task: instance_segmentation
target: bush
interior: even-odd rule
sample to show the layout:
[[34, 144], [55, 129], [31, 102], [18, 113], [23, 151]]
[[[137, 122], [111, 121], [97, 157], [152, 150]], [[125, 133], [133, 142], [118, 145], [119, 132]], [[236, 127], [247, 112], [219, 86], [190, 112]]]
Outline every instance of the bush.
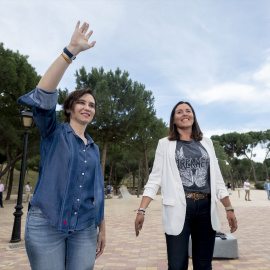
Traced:
[[264, 190], [264, 181], [256, 181], [258, 182], [254, 184], [255, 188], [257, 189]]

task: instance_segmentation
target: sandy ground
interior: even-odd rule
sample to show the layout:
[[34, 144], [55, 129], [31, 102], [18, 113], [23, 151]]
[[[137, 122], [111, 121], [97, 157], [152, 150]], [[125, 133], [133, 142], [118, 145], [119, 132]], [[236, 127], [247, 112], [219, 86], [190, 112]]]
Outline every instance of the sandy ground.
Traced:
[[[96, 262], [94, 270], [100, 269], [151, 270], [163, 270], [167, 269], [166, 247], [165, 242], [161, 219], [161, 197], [159, 194], [154, 202], [151, 203], [149, 208], [146, 213], [144, 226], [139, 237], [135, 238], [134, 227], [134, 222], [136, 215], [136, 210], [139, 206], [141, 198], [139, 200], [135, 195], [130, 199], [118, 199], [116, 196], [112, 199], [105, 200], [105, 214], [107, 233], [107, 245], [104, 253]], [[213, 269], [217, 270], [222, 269], [270, 269], [270, 245], [268, 239], [268, 234], [270, 222], [270, 201], [267, 199], [266, 192], [262, 190], [251, 190], [251, 201], [245, 201], [244, 196], [244, 190], [233, 191], [230, 196], [238, 221], [239, 229], [234, 235], [237, 239], [239, 254], [239, 258], [230, 260], [228, 259], [213, 259]], [[11, 237], [14, 219], [13, 215], [16, 197], [14, 195], [10, 201], [4, 201], [5, 208], [0, 208], [0, 269], [10, 269], [29, 270], [30, 268], [25, 249], [23, 248], [16, 248], [12, 250], [7, 250], [11, 245], [9, 242]], [[225, 213], [223, 206], [219, 202], [219, 209], [222, 226], [222, 232], [229, 233], [229, 229]], [[22, 215], [22, 239], [21, 243], [23, 244], [24, 229], [26, 214]], [[24, 207], [23, 211], [26, 213], [27, 208], [27, 204], [23, 203]], [[192, 264], [190, 259], [189, 269], [192, 269]]]

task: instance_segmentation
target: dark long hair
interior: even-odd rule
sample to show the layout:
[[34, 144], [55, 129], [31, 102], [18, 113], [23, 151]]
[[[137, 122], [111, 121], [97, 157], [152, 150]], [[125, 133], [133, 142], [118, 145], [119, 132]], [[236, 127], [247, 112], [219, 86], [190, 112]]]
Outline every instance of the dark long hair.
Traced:
[[195, 112], [193, 108], [189, 102], [179, 101], [174, 107], [171, 113], [170, 119], [170, 123], [169, 134], [168, 139], [171, 141], [179, 140], [180, 139], [180, 135], [174, 122], [175, 111], [177, 107], [181, 104], [186, 104], [191, 108], [194, 118], [194, 122], [192, 126], [192, 133], [191, 138], [195, 140], [196, 141], [201, 141], [203, 136], [203, 134], [200, 129], [199, 124], [198, 124]]
[[74, 106], [81, 97], [86, 94], [90, 94], [94, 98], [95, 102], [95, 108], [96, 110], [97, 103], [96, 99], [93, 93], [93, 90], [89, 88], [85, 89], [79, 89], [72, 92], [66, 97], [63, 103], [64, 117], [64, 123], [69, 122], [70, 122], [70, 113], [66, 112], [69, 110], [71, 110], [71, 112], [74, 108]]

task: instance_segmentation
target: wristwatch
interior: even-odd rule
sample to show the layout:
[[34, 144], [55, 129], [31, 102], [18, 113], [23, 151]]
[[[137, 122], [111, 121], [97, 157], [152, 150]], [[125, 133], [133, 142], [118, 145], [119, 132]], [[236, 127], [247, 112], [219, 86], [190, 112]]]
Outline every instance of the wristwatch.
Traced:
[[228, 211], [230, 210], [234, 212], [234, 208], [231, 206], [225, 207], [225, 210]]
[[67, 48], [66, 46], [63, 50], [64, 53], [72, 60], [76, 59], [76, 55], [75, 57]]

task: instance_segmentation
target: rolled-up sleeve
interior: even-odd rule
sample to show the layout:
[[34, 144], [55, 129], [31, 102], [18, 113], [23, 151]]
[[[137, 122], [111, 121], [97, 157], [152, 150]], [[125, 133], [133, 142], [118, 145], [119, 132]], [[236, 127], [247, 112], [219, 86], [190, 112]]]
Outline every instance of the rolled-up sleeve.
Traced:
[[223, 199], [225, 197], [229, 196], [229, 194], [225, 185], [222, 174], [221, 173], [220, 168], [218, 162], [218, 160], [216, 156], [215, 151], [212, 140], [209, 139], [210, 143], [210, 145], [212, 149], [214, 156], [215, 175], [216, 187], [216, 195], [219, 200]]
[[58, 94], [57, 90], [51, 92], [41, 89], [37, 87], [35, 89], [21, 97], [18, 100], [19, 103], [33, 107], [33, 115], [35, 123], [38, 128], [42, 138], [46, 138], [56, 130], [57, 126], [56, 114], [55, 110], [58, 99]]
[[45, 110], [49, 110], [53, 109], [56, 105], [58, 100], [58, 92], [56, 89], [54, 92], [50, 92], [37, 87], [35, 89], [28, 93], [22, 96], [18, 99], [18, 103], [19, 103], [37, 108]]

